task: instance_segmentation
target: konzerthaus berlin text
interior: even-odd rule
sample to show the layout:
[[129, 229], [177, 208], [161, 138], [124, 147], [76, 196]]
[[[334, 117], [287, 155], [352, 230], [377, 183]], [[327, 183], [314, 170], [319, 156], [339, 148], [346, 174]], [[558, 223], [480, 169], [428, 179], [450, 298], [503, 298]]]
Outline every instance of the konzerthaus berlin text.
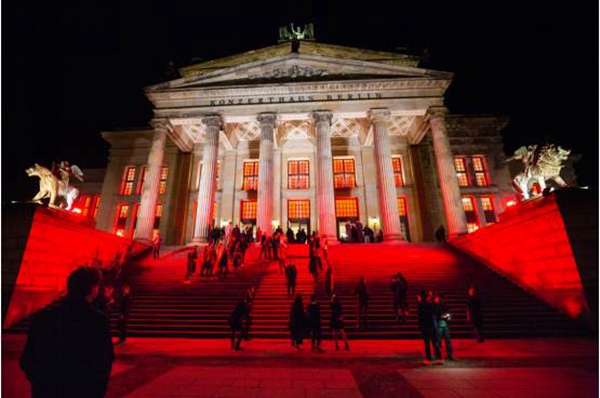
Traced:
[[500, 131], [507, 123], [499, 117], [449, 115], [444, 105], [444, 95], [454, 76], [450, 73], [418, 68], [418, 57], [303, 41], [294, 49], [289, 42], [182, 68], [179, 79], [147, 87], [146, 94], [155, 107], [150, 129], [101, 133], [112, 146], [96, 215], [98, 228], [129, 237], [149, 240], [158, 229], [168, 245], [206, 241], [210, 226], [228, 224], [253, 225], [266, 232], [279, 225], [296, 230], [300, 227], [330, 236], [330, 241], [345, 237], [345, 222], [359, 219], [377, 232], [382, 229], [386, 240], [430, 241], [437, 226], [444, 223], [449, 236], [465, 233], [497, 221], [497, 216], [514, 197], [510, 187], [510, 175], [505, 163]]

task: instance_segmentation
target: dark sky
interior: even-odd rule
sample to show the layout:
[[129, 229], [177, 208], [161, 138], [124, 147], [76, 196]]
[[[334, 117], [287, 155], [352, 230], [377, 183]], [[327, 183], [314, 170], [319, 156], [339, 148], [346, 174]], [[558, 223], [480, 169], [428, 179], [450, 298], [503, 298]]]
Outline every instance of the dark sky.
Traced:
[[83, 168], [104, 167], [109, 149], [98, 132], [131, 126], [146, 126], [151, 117], [151, 108], [143, 93], [144, 86], [164, 81], [169, 59], [178, 67], [188, 65], [195, 56], [204, 60], [276, 44], [279, 25], [313, 22], [318, 42], [381, 50], [404, 48], [406, 53], [420, 54], [426, 47], [432, 55], [427, 68], [455, 72], [454, 82], [447, 93], [446, 104], [452, 113], [491, 113], [509, 116], [510, 123], [504, 134], [506, 153], [511, 152], [520, 145], [549, 140], [584, 155], [577, 169], [581, 185], [598, 186], [598, 2], [544, 2], [537, 6], [527, 2], [483, 2], [476, 8], [462, 6], [453, 1], [437, 6], [430, 2], [369, 0], [352, 7], [349, 1], [282, 2], [277, 6], [260, 6], [258, 2], [198, 1], [127, 1], [87, 0], [70, 5], [49, 1], [4, 2], [2, 26], [2, 201], [27, 199], [37, 191], [38, 180], [27, 177], [23, 170], [37, 161], [47, 166], [54, 160], [67, 159]]

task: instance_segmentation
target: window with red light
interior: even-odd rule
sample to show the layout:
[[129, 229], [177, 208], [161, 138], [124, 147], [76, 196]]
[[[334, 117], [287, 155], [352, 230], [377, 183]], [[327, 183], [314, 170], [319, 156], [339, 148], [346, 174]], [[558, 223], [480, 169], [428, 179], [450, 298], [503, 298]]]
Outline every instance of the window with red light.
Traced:
[[479, 223], [477, 217], [474, 199], [473, 197], [463, 197], [462, 200], [463, 210], [464, 210], [467, 223], [468, 233], [473, 232], [479, 228]]
[[159, 190], [159, 194], [164, 194], [166, 191], [167, 185], [168, 167], [166, 166], [162, 166], [160, 171]]
[[399, 156], [392, 156], [392, 162], [394, 174], [395, 185], [396, 187], [400, 187], [404, 186], [403, 171], [402, 162], [402, 158]]
[[115, 234], [119, 236], [125, 236], [126, 225], [129, 212], [130, 206], [129, 204], [121, 204], [117, 206], [117, 215], [115, 225]]
[[358, 218], [359, 215], [358, 210], [358, 198], [336, 198], [335, 200], [336, 218]]
[[257, 200], [241, 200], [241, 221], [244, 223], [255, 223], [257, 216]]
[[83, 198], [83, 203], [82, 216], [87, 217], [89, 217], [88, 216], [90, 212], [90, 207], [92, 203], [92, 197], [89, 195], [84, 195]]
[[461, 156], [454, 156], [454, 163], [457, 175], [459, 186], [464, 187], [469, 187], [469, 180], [467, 170], [466, 158]]
[[492, 224], [496, 222], [496, 217], [493, 205], [493, 197], [489, 197], [485, 196], [487, 197], [481, 197], [481, 204], [484, 211], [484, 215], [485, 219], [487, 225]]
[[125, 168], [122, 181], [120, 195], [130, 195], [133, 193], [133, 189], [136, 171], [135, 166], [127, 166]]
[[334, 158], [333, 162], [333, 166], [334, 188], [338, 189], [345, 188], [353, 188], [356, 186], [355, 175], [355, 166], [354, 159], [344, 158]]
[[310, 200], [288, 200], [288, 219], [292, 220], [303, 219], [310, 219]]
[[288, 189], [309, 189], [309, 160], [292, 160], [288, 162]]
[[[159, 188], [159, 194], [165, 194], [166, 190], [167, 185], [166, 185], [168, 173], [168, 166], [162, 166], [160, 171]], [[143, 186], [147, 173], [147, 166], [143, 166], [141, 171], [136, 194], [140, 195], [142, 191]]]
[[397, 200], [398, 208], [400, 217], [404, 217], [407, 216], [406, 198], [404, 197], [398, 197]]
[[488, 176], [484, 156], [472, 156], [472, 162], [473, 170], [475, 178], [476, 185], [481, 187], [485, 186], [489, 186], [490, 184], [488, 180]]
[[251, 161], [243, 161], [243, 182], [242, 189], [248, 191], [256, 191], [258, 186], [259, 161]]
[[97, 215], [100, 203], [100, 195], [96, 195], [94, 198], [94, 202], [92, 214], [94, 219], [98, 216]]

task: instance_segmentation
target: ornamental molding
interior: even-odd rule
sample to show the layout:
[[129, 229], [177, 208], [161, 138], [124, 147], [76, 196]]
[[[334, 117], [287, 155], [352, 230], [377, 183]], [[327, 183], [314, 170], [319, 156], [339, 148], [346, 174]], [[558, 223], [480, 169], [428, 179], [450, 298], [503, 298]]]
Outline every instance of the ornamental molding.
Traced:
[[307, 67], [307, 66], [294, 65], [286, 69], [279, 68], [262, 73], [258, 74], [250, 75], [246, 78], [250, 80], [261, 79], [267, 79], [290, 78], [294, 79], [301, 77], [309, 77], [324, 76], [329, 75], [329, 71], [327, 69]]

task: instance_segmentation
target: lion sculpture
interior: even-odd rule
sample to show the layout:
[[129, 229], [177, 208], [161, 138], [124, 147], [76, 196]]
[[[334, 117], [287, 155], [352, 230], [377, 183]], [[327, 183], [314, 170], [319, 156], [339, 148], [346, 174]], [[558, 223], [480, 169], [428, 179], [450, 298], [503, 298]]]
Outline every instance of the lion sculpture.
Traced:
[[[521, 160], [523, 165], [523, 171], [516, 175], [512, 181], [513, 189], [520, 195], [522, 200], [528, 199], [533, 196], [541, 194], [546, 187], [546, 181], [552, 181], [560, 187], [566, 187], [568, 185], [559, 174], [563, 166], [563, 162], [567, 160], [571, 151], [552, 144], [545, 144], [540, 147], [536, 145], [522, 146], [515, 151], [513, 156], [505, 161], [517, 160]], [[534, 186], [537, 182], [539, 186], [540, 192], [534, 192]]]
[[[64, 181], [58, 178], [48, 169], [36, 163], [33, 167], [26, 169], [27, 176], [40, 178], [40, 187], [39, 191], [32, 200], [32, 201], [40, 203], [42, 199], [49, 198], [49, 206], [51, 207], [63, 209], [70, 211], [74, 202], [79, 195], [79, 190], [76, 188], [68, 184], [68, 180]], [[77, 177], [80, 178], [83, 174], [77, 166], [70, 166], [77, 171]]]

